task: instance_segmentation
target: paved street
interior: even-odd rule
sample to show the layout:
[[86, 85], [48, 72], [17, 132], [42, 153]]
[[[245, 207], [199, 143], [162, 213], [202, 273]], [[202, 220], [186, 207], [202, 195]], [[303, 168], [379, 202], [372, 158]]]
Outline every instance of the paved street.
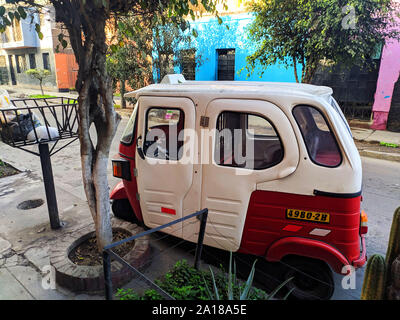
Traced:
[[[362, 208], [368, 215], [369, 223], [368, 221], [369, 230], [366, 238], [367, 248], [367, 254], [370, 255], [377, 253], [385, 255], [389, 236], [393, 213], [396, 208], [400, 206], [400, 163], [391, 161], [362, 157], [363, 171], [363, 197]], [[359, 299], [361, 293], [364, 269], [365, 267], [356, 272], [357, 279], [356, 284], [356, 289], [342, 290], [341, 287], [342, 276], [335, 275], [336, 289], [333, 299], [351, 299], [352, 297]]]

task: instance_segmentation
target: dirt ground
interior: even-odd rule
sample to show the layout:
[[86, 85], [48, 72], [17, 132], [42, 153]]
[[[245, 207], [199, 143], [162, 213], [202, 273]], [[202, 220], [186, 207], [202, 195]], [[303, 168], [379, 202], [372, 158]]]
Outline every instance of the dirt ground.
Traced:
[[[89, 266], [100, 265], [102, 264], [102, 254], [98, 250], [96, 240], [97, 239], [93, 236], [79, 245], [70, 252], [69, 257], [75, 264], [80, 265], [85, 265]], [[113, 249], [113, 251], [122, 257], [130, 251], [134, 244], [134, 241], [130, 241]], [[113, 230], [113, 242], [118, 242], [132, 235], [122, 230], [117, 230]]]
[[5, 176], [10, 176], [18, 173], [19, 171], [8, 164], [0, 160], [0, 178], [7, 177]]

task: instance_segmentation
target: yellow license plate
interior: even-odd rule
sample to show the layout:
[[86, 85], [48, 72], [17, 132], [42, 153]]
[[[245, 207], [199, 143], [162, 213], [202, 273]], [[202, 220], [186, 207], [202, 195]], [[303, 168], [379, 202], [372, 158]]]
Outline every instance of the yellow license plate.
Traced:
[[286, 209], [286, 218], [288, 219], [301, 220], [314, 222], [323, 223], [330, 223], [330, 215], [329, 213], [325, 213], [295, 209]]

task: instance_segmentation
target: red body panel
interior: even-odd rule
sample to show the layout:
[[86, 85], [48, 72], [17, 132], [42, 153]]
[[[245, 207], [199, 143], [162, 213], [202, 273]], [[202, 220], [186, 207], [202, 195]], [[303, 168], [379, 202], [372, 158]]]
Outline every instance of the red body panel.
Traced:
[[[340, 264], [349, 262], [351, 264], [360, 259], [360, 197], [350, 198], [341, 198], [322, 196], [308, 196], [266, 191], [254, 191], [251, 197], [239, 252], [263, 256], [272, 260], [278, 260], [288, 254], [297, 254], [322, 259], [328, 263], [336, 270], [341, 269]], [[330, 224], [287, 219], [285, 210], [289, 208], [293, 208], [310, 211], [325, 212], [330, 214]], [[300, 239], [309, 239], [318, 241], [315, 247], [304, 240], [299, 240], [298, 244], [293, 240], [286, 240], [279, 245], [278, 241], [289, 237], [296, 237]], [[331, 231], [325, 236], [312, 235], [309, 233], [316, 228]], [[333, 255], [337, 257], [336, 262], [331, 262]], [[294, 225], [302, 228], [294, 232]], [[299, 245], [307, 243], [306, 250]]]
[[131, 181], [126, 180], [122, 180], [123, 185], [125, 189], [126, 194], [136, 216], [139, 221], [143, 221], [142, 212], [141, 213], [140, 203], [136, 196], [138, 192], [136, 177], [134, 176], [135, 162], [136, 138], [136, 134], [135, 132], [134, 141], [131, 145], [125, 145], [120, 142], [119, 152], [119, 156], [129, 161], [130, 165]]
[[268, 250], [266, 257], [267, 261], [279, 261], [286, 255], [299, 255], [317, 259], [327, 262], [336, 273], [341, 273], [344, 265], [349, 265], [349, 263], [345, 257], [337, 250], [332, 246], [321, 241], [297, 237], [285, 237], [273, 243]]
[[110, 199], [112, 200], [125, 199], [127, 198], [126, 190], [124, 186], [123, 181], [121, 181], [115, 186], [110, 195]]
[[[239, 252], [256, 255], [263, 256], [270, 261], [277, 261], [290, 254], [301, 255], [322, 260], [328, 263], [334, 271], [341, 272], [343, 265], [350, 264], [356, 267], [363, 266], [366, 260], [365, 249], [365, 239], [362, 243], [363, 251], [360, 257], [360, 206], [361, 196], [350, 198], [340, 198], [316, 195], [309, 196], [267, 191], [254, 191], [251, 196], [248, 209]], [[123, 180], [115, 187], [111, 194], [112, 199], [128, 198], [138, 220], [143, 221], [140, 203], [136, 196], [138, 189], [136, 179], [134, 175], [135, 162], [136, 134], [134, 141], [131, 145], [120, 144], [119, 155], [129, 161], [132, 177], [131, 181]], [[330, 213], [330, 224], [287, 219], [285, 211], [290, 208], [311, 211]], [[309, 234], [314, 228], [330, 230], [329, 234], [322, 236]]]

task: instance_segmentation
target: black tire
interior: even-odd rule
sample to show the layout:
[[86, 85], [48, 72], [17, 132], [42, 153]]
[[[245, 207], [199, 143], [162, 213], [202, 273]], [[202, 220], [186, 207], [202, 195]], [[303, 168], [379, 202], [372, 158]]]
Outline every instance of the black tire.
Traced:
[[332, 297], [334, 290], [334, 282], [332, 272], [329, 266], [324, 261], [301, 257], [291, 257], [282, 261], [284, 266], [281, 278], [282, 282], [293, 277], [293, 278], [286, 286], [287, 291], [293, 290], [288, 299], [303, 300], [328, 300]]
[[138, 222], [133, 210], [128, 199], [118, 199], [112, 201], [112, 210], [115, 217], [131, 222], [136, 223]]

